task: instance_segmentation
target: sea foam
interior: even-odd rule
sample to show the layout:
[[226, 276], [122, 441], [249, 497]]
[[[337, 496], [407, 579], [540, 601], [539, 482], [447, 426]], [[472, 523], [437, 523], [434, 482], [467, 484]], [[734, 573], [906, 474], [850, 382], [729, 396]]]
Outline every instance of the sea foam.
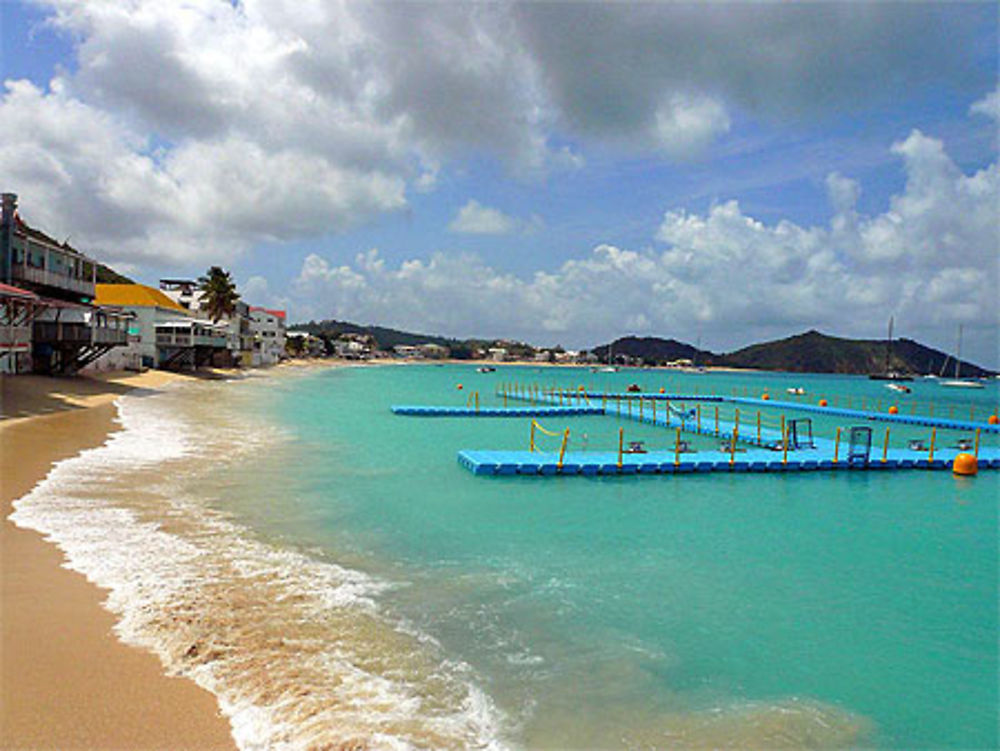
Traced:
[[[219, 397], [225, 384], [199, 384], [187, 392], [122, 397], [116, 402], [120, 427], [104, 445], [58, 463], [35, 489], [15, 503], [14, 523], [39, 531], [65, 551], [68, 566], [109, 591], [105, 606], [119, 618], [114, 630], [123, 641], [156, 652], [168, 673], [189, 677], [216, 695], [241, 749], [290, 749], [339, 746], [355, 748], [500, 748], [503, 719], [489, 697], [477, 687], [469, 666], [445, 659], [435, 641], [380, 607], [378, 596], [393, 584], [295, 549], [276, 546], [209, 504], [197, 491], [202, 473], [214, 464], [228, 462], [234, 471], [275, 437], [258, 424], [250, 430], [230, 414], [231, 423], [191, 418], [190, 400]], [[213, 400], [213, 416], [221, 410]]]

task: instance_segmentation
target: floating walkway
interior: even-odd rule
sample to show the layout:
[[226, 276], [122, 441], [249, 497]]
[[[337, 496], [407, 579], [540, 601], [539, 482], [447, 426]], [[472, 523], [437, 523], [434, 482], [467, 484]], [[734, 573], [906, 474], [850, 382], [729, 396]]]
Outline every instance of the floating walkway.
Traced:
[[477, 417], [510, 418], [558, 416], [603, 415], [606, 411], [600, 407], [576, 406], [569, 407], [563, 406], [543, 405], [527, 407], [499, 408], [456, 407], [411, 405], [393, 405], [390, 410], [396, 415], [431, 417]]
[[[830, 454], [820, 450], [796, 451], [783, 460], [781, 452], [757, 449], [730, 454], [722, 451], [701, 451], [694, 453], [682, 453], [679, 458], [671, 451], [652, 451], [642, 454], [625, 454], [621, 458], [614, 452], [566, 452], [561, 463], [557, 452], [463, 450], [458, 453], [458, 463], [476, 475], [517, 475], [540, 476], [572, 475], [682, 474], [719, 472], [742, 473], [834, 471], [950, 470], [958, 449], [943, 449], [930, 460], [926, 453], [897, 449], [889, 450], [884, 462], [879, 458], [863, 461], [833, 460]], [[1000, 469], [1000, 449], [982, 449], [979, 456], [978, 469]]]
[[[500, 392], [504, 407], [482, 407], [471, 403], [464, 407], [401, 405], [391, 407], [394, 414], [430, 417], [493, 417], [522, 418], [603, 415], [646, 423], [677, 431], [676, 447], [645, 452], [615, 451], [566, 451], [569, 433], [566, 429], [561, 452], [543, 451], [461, 450], [458, 455], [459, 464], [477, 475], [522, 475], [535, 476], [708, 473], [713, 472], [765, 472], [911, 470], [949, 470], [957, 455], [971, 453], [970, 448], [934, 446], [933, 432], [929, 447], [890, 448], [888, 427], [883, 445], [878, 447], [865, 424], [873, 422], [913, 425], [976, 433], [975, 448], [979, 469], [1000, 469], [1000, 447], [980, 447], [979, 434], [1000, 434], [1000, 426], [991, 423], [886, 413], [737, 396], [621, 392], [545, 391], [537, 389], [520, 393]], [[811, 421], [804, 418], [788, 420], [782, 415], [780, 429], [761, 420], [761, 409], [793, 413], [811, 413], [846, 418], [860, 423], [847, 430], [864, 430], [869, 437], [859, 452], [846, 438], [842, 443], [839, 427], [836, 440], [812, 436]], [[721, 450], [688, 451], [680, 437], [682, 433], [708, 435], [724, 442]], [[731, 421], [719, 417], [721, 403], [757, 407], [756, 415], [741, 423], [738, 408]], [[532, 403], [521, 407], [506, 407], [507, 399]], [[702, 403], [713, 404], [712, 412], [702, 412]], [[538, 424], [533, 422], [531, 444], [535, 450], [535, 430]], [[800, 436], [794, 425], [801, 425], [806, 432]]]

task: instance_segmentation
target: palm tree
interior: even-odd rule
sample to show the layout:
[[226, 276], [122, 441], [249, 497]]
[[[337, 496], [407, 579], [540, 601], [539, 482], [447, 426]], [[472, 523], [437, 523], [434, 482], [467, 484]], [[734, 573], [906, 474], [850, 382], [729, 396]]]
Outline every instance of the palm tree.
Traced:
[[212, 266], [205, 276], [199, 278], [200, 299], [204, 309], [211, 317], [213, 322], [218, 322], [221, 318], [234, 314], [237, 302], [241, 296], [236, 292], [236, 286], [231, 277], [230, 273], [218, 266]]

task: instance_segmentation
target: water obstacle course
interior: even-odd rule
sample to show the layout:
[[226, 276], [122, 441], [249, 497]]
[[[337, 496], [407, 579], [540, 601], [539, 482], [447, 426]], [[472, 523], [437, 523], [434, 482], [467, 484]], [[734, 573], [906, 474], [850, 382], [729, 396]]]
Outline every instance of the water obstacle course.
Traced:
[[[459, 450], [458, 463], [476, 475], [522, 475], [526, 476], [830, 471], [952, 470], [959, 474], [974, 474], [979, 469], [1000, 469], [1000, 448], [981, 445], [982, 436], [1000, 434], [995, 416], [984, 422], [920, 414], [900, 414], [897, 408], [886, 412], [829, 405], [825, 398], [818, 404], [771, 400], [766, 393], [760, 397], [665, 393], [615, 392], [542, 388], [536, 385], [502, 384], [495, 395], [504, 406], [481, 407], [478, 391], [471, 395], [465, 407], [392, 406], [394, 414], [413, 416], [531, 418], [528, 450]], [[616, 450], [582, 450], [570, 445], [571, 428], [547, 430], [534, 417], [599, 415], [648, 424], [673, 439], [672, 447], [646, 450], [645, 441], [625, 441], [624, 428], [619, 428]], [[837, 427], [831, 438], [814, 435], [812, 415], [845, 419], [853, 424]], [[931, 428], [928, 437], [909, 440], [905, 447], [893, 446], [890, 439], [892, 429]], [[692, 449], [688, 439], [697, 436], [720, 442], [719, 449]], [[954, 445], [944, 445], [938, 430], [969, 433]], [[559, 448], [542, 448], [536, 438], [555, 438]]]

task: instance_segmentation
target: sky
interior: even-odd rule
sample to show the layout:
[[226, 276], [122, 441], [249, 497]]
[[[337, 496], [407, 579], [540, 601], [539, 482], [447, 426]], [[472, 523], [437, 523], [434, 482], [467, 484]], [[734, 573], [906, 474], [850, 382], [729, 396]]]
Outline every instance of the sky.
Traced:
[[770, 3], [382, 2], [306, 0], [40, 0], [0, 4], [0, 190], [18, 193], [21, 215], [30, 223], [142, 282], [202, 274], [212, 264], [231, 270], [248, 303], [288, 309], [292, 321], [333, 318], [459, 337], [515, 338], [539, 345], [586, 349], [622, 335], [674, 337], [719, 352], [812, 329], [839, 336], [883, 339], [891, 315], [896, 333], [953, 352], [963, 325], [963, 358], [1000, 368], [1000, 171], [998, 167], [998, 6], [994, 3]]

